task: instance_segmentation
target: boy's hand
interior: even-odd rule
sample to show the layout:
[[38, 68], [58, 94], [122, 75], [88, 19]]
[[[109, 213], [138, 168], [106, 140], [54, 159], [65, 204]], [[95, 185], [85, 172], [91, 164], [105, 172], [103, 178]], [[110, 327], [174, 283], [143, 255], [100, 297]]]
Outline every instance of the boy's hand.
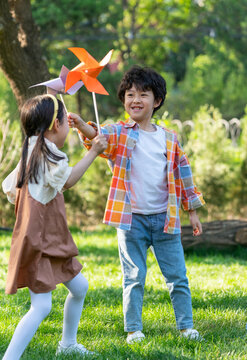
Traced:
[[85, 123], [81, 118], [80, 116], [74, 113], [68, 113], [68, 123], [70, 128], [78, 128], [76, 129], [81, 130], [85, 124]]
[[196, 212], [196, 210], [191, 210], [190, 212], [189, 210], [190, 223], [193, 229], [193, 236], [198, 236], [202, 234], [202, 226], [200, 222], [199, 218]]
[[107, 147], [108, 145], [108, 143], [104, 135], [102, 134], [98, 135], [92, 140], [92, 146], [91, 151], [95, 151], [98, 154], [102, 153]]
[[82, 120], [80, 116], [74, 113], [68, 113], [68, 123], [70, 128], [75, 128], [79, 130], [85, 137], [91, 140], [92, 139], [97, 135], [97, 131], [94, 128], [94, 127], [88, 124]]

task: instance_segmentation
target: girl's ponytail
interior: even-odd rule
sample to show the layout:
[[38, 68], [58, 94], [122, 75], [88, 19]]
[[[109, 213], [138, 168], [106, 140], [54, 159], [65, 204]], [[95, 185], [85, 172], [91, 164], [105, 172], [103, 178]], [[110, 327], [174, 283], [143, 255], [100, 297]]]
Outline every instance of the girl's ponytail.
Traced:
[[25, 182], [26, 174], [26, 165], [28, 153], [28, 142], [29, 140], [27, 136], [26, 136], [23, 144], [21, 160], [20, 167], [20, 169], [17, 181], [17, 188], [21, 188]]
[[[62, 124], [64, 120], [64, 110], [62, 102], [56, 99], [59, 108], [55, 110], [54, 101], [50, 96], [42, 95], [44, 96], [38, 96], [28, 100], [24, 105], [21, 112], [21, 120], [26, 136], [23, 146], [20, 170], [17, 181], [17, 187], [20, 188], [28, 181], [38, 183], [38, 178], [40, 167], [45, 171], [45, 165], [49, 167], [49, 163], [54, 163], [63, 159], [64, 157], [57, 155], [50, 150], [45, 141], [44, 135], [45, 131], [49, 129], [55, 117], [58, 118], [59, 122]], [[38, 137], [27, 166], [28, 151], [29, 139], [32, 135]]]
[[45, 164], [45, 156], [43, 156], [45, 151], [45, 143], [44, 136], [42, 132], [40, 132], [40, 133], [37, 140], [31, 155], [28, 166], [27, 173], [27, 179], [31, 181], [32, 182], [38, 183], [38, 176], [39, 168], [42, 163], [42, 159], [44, 162], [44, 166]]

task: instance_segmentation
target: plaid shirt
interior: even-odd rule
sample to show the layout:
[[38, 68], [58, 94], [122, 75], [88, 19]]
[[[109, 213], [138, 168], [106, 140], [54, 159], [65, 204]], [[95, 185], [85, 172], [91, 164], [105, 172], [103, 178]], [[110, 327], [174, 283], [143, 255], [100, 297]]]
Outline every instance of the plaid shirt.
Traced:
[[[102, 134], [106, 135], [108, 142], [108, 147], [100, 156], [108, 159], [113, 174], [103, 222], [112, 226], [127, 230], [131, 228], [132, 217], [131, 202], [130, 200], [131, 196], [131, 159], [132, 151], [139, 137], [139, 125], [130, 119], [125, 122], [121, 121], [116, 124], [108, 124], [101, 127]], [[164, 227], [164, 232], [176, 234], [181, 232], [180, 215], [179, 217], [180, 207], [181, 202], [185, 211], [193, 210], [205, 204], [201, 193], [199, 193], [193, 183], [191, 168], [187, 157], [177, 139], [177, 135], [175, 131], [162, 128], [165, 132], [166, 139], [167, 157], [168, 195], [167, 215]], [[84, 144], [88, 149], [91, 143], [80, 134], [84, 140]], [[93, 122], [88, 123], [98, 130]]]

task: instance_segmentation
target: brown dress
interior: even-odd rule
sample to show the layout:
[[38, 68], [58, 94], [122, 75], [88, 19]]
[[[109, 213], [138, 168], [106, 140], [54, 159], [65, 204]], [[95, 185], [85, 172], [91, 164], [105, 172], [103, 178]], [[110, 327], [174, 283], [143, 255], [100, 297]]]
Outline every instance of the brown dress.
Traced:
[[78, 274], [82, 268], [82, 266], [75, 257], [78, 253], [77, 248], [69, 231], [67, 224], [63, 193], [57, 193], [56, 197], [46, 204], [42, 204], [30, 196], [28, 189], [28, 185], [24, 185], [21, 189], [17, 189], [16, 204], [15, 203], [16, 222], [14, 227], [9, 260], [6, 290], [6, 294], [15, 294], [18, 288], [27, 287], [36, 293], [43, 293], [48, 292], [56, 288], [56, 284], [68, 281]]

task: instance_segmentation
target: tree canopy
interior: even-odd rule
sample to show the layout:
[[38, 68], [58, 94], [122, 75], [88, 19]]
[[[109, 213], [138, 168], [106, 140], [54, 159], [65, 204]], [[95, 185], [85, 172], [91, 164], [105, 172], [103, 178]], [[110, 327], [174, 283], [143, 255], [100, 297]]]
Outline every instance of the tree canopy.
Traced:
[[[118, 117], [122, 110], [115, 96], [118, 84], [124, 70], [133, 64], [151, 66], [164, 75], [168, 82], [167, 110], [173, 115], [182, 119], [191, 118], [201, 105], [207, 103], [219, 108], [225, 118], [244, 115], [247, 86], [244, 80], [247, 70], [247, 62], [245, 54], [247, 39], [247, 21], [245, 15], [247, 8], [247, 0], [185, 0], [156, 0], [98, 0], [93, 2], [89, 0], [56, 0], [52, 2], [48, 0], [3, 0], [1, 4], [0, 55], [0, 66], [11, 85], [18, 102], [22, 102], [21, 97], [30, 96], [35, 90], [27, 90], [29, 85], [46, 80], [51, 76], [58, 76], [60, 69], [63, 64], [72, 69], [79, 61], [67, 48], [72, 46], [85, 47], [98, 61], [113, 47], [114, 53], [111, 63], [99, 77], [111, 95], [101, 97], [99, 105], [101, 120], [109, 116]], [[90, 94], [83, 90], [77, 94], [76, 105], [79, 112], [83, 112], [88, 119], [93, 119]]]

